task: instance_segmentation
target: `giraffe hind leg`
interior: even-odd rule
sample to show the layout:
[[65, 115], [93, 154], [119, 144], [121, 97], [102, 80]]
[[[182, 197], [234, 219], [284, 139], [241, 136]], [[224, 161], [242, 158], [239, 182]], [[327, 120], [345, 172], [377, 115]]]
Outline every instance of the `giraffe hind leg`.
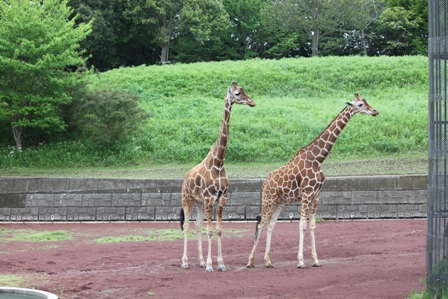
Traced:
[[272, 232], [275, 226], [277, 220], [280, 214], [283, 210], [285, 206], [285, 202], [281, 202], [276, 205], [273, 212], [268, 224], [267, 228], [266, 245], [265, 254], [265, 258], [264, 256], [266, 268], [273, 268], [273, 266], [270, 259], [270, 251], [272, 235]]
[[267, 221], [260, 215], [259, 214], [256, 218], [257, 221], [256, 226], [254, 242], [253, 248], [249, 257], [249, 260], [247, 265], [245, 266], [248, 268], [254, 268], [254, 264], [255, 252], [258, 245], [259, 238], [262, 232], [264, 225], [264, 223]]
[[183, 202], [183, 207], [181, 211], [181, 218], [183, 214], [183, 216], [184, 220], [182, 221], [181, 219], [182, 229], [184, 233], [184, 249], [181, 268], [186, 269], [190, 268], [189, 267], [188, 262], [187, 252], [189, 224], [191, 214], [192, 206], [192, 201], [190, 204], [188, 201], [184, 201], [186, 202]]
[[183, 208], [181, 208], [180, 213], [180, 226], [182, 231], [183, 231], [183, 227], [185, 220], [185, 214]]
[[257, 222], [256, 223], [255, 238], [255, 240], [257, 240], [259, 236], [258, 231], [259, 230], [258, 226], [261, 220], [261, 215], [257, 215], [256, 218]]

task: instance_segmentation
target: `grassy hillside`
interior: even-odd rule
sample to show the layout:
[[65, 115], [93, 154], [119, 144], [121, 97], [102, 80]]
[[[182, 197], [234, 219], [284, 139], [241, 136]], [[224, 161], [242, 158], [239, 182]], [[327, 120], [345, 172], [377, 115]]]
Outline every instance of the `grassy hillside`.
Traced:
[[272, 162], [288, 160], [301, 147], [314, 139], [344, 107], [345, 103], [353, 98], [353, 93], [357, 92], [381, 113], [378, 117], [356, 115], [341, 134], [331, 153], [335, 157], [391, 154], [406, 151], [424, 151], [427, 146], [427, 107], [428, 85], [427, 57], [326, 57], [307, 59], [258, 60], [234, 62], [182, 64], [163, 66], [145, 66], [117, 69], [100, 75], [92, 79], [92, 87], [99, 88], [112, 87], [129, 90], [138, 94], [143, 98], [143, 105], [152, 115], [147, 131], [141, 138], [142, 150], [150, 150], [150, 162], [160, 163], [201, 161], [217, 138], [222, 117], [223, 99], [227, 88], [234, 79], [245, 88], [246, 93], [258, 103], [256, 108], [235, 105], [232, 109], [229, 148], [226, 161], [239, 162]]
[[[38, 173], [47, 173], [41, 169], [56, 168], [74, 174], [73, 169], [91, 167], [130, 167], [134, 169], [166, 169], [170, 164], [174, 167], [158, 177], [179, 177], [177, 170], [180, 169], [183, 177], [185, 169], [201, 161], [217, 138], [221, 123], [225, 94], [232, 81], [237, 81], [256, 102], [256, 107], [234, 105], [232, 109], [229, 145], [226, 160], [228, 166], [236, 165], [234, 175], [242, 177], [263, 177], [267, 171], [287, 162], [300, 148], [313, 140], [337, 115], [353, 97], [356, 91], [381, 113], [376, 117], [355, 114], [341, 134], [324, 165], [330, 169], [333, 162], [342, 162], [351, 167], [349, 171], [355, 174], [358, 160], [379, 161], [410, 158], [417, 161], [419, 173], [424, 166], [427, 148], [427, 126], [428, 70], [427, 57], [410, 57], [335, 57], [215, 62], [158, 66], [143, 66], [117, 69], [92, 76], [90, 85], [93, 89], [116, 88], [133, 92], [142, 98], [141, 105], [152, 115], [143, 134], [138, 136], [119, 153], [109, 153], [100, 157], [98, 153], [86, 152], [81, 141], [44, 145], [10, 156], [10, 149], [0, 149], [0, 175], [17, 174], [38, 169]], [[257, 165], [264, 169], [259, 173], [241, 174], [238, 165], [247, 170], [247, 165]], [[378, 171], [388, 166], [400, 167], [386, 162]], [[335, 174], [342, 167], [334, 166]], [[384, 173], [393, 173], [393, 168]]]

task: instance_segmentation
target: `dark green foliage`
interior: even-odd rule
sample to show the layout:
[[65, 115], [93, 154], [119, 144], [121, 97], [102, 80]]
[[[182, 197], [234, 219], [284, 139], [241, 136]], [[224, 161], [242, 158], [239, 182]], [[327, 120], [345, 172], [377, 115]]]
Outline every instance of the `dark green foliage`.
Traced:
[[139, 106], [140, 97], [134, 94], [125, 91], [114, 89], [106, 89], [102, 90], [85, 90], [83, 99], [77, 102], [75, 114], [75, 122], [77, 126], [82, 133], [83, 139], [91, 143], [93, 147], [100, 148], [109, 148], [117, 144], [123, 144], [132, 141], [132, 138], [140, 135], [147, 121], [149, 114], [141, 108]]
[[57, 167], [61, 168], [74, 167], [97, 167], [127, 165], [136, 165], [147, 162], [149, 158], [148, 154], [151, 150], [150, 138], [144, 130], [149, 114], [139, 107], [139, 97], [134, 94], [120, 90], [89, 90], [84, 87], [79, 87], [71, 92], [73, 100], [71, 104], [64, 106], [62, 110], [64, 121], [68, 124], [67, 133], [59, 138], [52, 135], [51, 142], [38, 142], [21, 152], [17, 151], [11, 146], [0, 146], [0, 167], [4, 168], [15, 167]]
[[2, 138], [0, 138], [0, 147], [8, 146], [9, 145], [14, 144], [14, 141], [12, 133], [12, 129], [10, 125], [10, 117], [0, 116], [0, 136], [2, 136]]
[[[427, 55], [428, 51], [428, 1], [424, 0], [388, 0], [386, 3], [386, 8], [383, 12], [379, 23], [380, 27], [387, 29], [382, 32], [389, 44], [399, 43], [396, 47], [386, 47], [389, 52], [383, 54], [396, 55], [413, 55], [420, 54]], [[388, 41], [394, 41], [391, 43]]]
[[69, 18], [71, 10], [67, 5], [67, 1], [51, 0], [34, 3], [29, 1], [21, 0], [10, 4], [6, 2], [0, 2], [0, 78], [0, 115], [9, 117], [17, 149], [22, 150], [22, 133], [27, 129], [39, 129], [45, 132], [63, 131], [67, 125], [61, 120], [59, 113], [60, 106], [71, 102], [67, 90], [83, 81], [88, 74], [68, 72], [68, 68], [83, 65], [86, 59], [82, 57], [83, 51], [79, 44], [91, 31], [91, 23], [81, 23], [75, 26], [75, 20]]
[[42, 144], [35, 147], [30, 147], [25, 149], [21, 152], [16, 151], [13, 147], [0, 148], [0, 168], [28, 167], [59, 168], [99, 167], [137, 165], [146, 163], [149, 158], [142, 150], [142, 145], [134, 141], [127, 144], [116, 144], [113, 149], [98, 149], [87, 146], [85, 142], [77, 141], [66, 141], [47, 144]]
[[[355, 0], [333, 1], [328, 0], [296, 1], [226, 0], [151, 1], [139, 0], [110, 0], [106, 1], [86, 0], [70, 0], [69, 4], [79, 16], [78, 22], [87, 22], [94, 19], [92, 33], [81, 44], [87, 55], [92, 55], [86, 64], [102, 71], [108, 70], [121, 66], [153, 65], [161, 62], [161, 56], [166, 55], [171, 63], [185, 63], [266, 58], [308, 57], [312, 55], [312, 32], [320, 30], [314, 54], [321, 56], [338, 56], [355, 55], [378, 56], [427, 55], [428, 21], [428, 0]], [[304, 24], [304, 20], [310, 21], [316, 19], [312, 24]]]
[[[76, 23], [94, 21], [92, 27], [92, 33], [81, 44], [90, 56], [87, 64], [95, 66], [98, 70], [110, 69], [119, 65], [119, 56], [117, 53], [117, 43], [119, 38], [114, 31], [119, 32], [118, 24], [112, 22], [113, 18], [118, 17], [117, 12], [117, 1], [110, 0], [106, 2], [104, 1], [85, 1], [71, 0], [70, 4], [76, 8], [76, 12], [79, 16]], [[112, 24], [116, 25], [113, 27], [110, 25]]]
[[428, 275], [427, 288], [426, 292], [432, 296], [429, 298], [448, 298], [448, 260], [445, 258], [441, 260], [440, 259], [439, 263], [432, 268], [432, 272]]

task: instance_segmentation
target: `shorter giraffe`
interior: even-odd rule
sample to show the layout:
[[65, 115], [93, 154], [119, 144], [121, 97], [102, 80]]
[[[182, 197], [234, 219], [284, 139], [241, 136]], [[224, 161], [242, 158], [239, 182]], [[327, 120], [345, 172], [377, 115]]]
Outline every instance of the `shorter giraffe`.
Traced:
[[252, 268], [260, 235], [265, 224], [267, 224], [267, 234], [266, 247], [264, 259], [266, 267], [272, 268], [270, 257], [270, 249], [272, 233], [277, 219], [287, 203], [296, 202], [301, 202], [301, 214], [299, 230], [298, 268], [305, 267], [303, 259], [303, 244], [307, 221], [309, 214], [311, 245], [311, 257], [313, 261], [313, 266], [320, 266], [316, 251], [314, 231], [316, 225], [315, 218], [316, 210], [325, 176], [320, 166], [329, 153], [337, 138], [352, 116], [357, 113], [375, 116], [380, 114], [368, 104], [359, 94], [355, 93], [355, 99], [351, 102], [347, 102], [345, 107], [339, 114], [315, 140], [298, 151], [294, 157], [285, 165], [271, 172], [264, 183], [262, 189], [262, 210], [257, 223], [253, 248], [248, 261], [247, 267]]
[[[196, 203], [197, 209], [196, 227], [198, 242], [198, 251], [200, 267], [205, 267], [207, 272], [213, 272], [211, 254], [211, 241], [213, 231], [212, 222], [212, 212], [215, 201], [217, 202], [217, 223], [216, 227], [218, 250], [218, 271], [226, 271], [223, 261], [221, 248], [222, 222], [222, 217], [228, 194], [228, 180], [224, 164], [225, 156], [228, 142], [231, 108], [233, 104], [248, 105], [255, 108], [256, 104], [236, 82], [232, 82], [232, 86], [228, 88], [224, 102], [224, 110], [220, 133], [217, 140], [203, 161], [188, 172], [182, 186], [182, 207], [180, 217], [181, 223], [181, 227], [184, 231], [184, 251], [182, 259], [182, 268], [188, 268], [187, 247], [187, 238], [189, 227], [189, 222], [194, 203]], [[204, 217], [204, 211], [207, 219], [208, 251], [208, 257], [205, 263], [202, 252], [202, 232], [201, 228]]]

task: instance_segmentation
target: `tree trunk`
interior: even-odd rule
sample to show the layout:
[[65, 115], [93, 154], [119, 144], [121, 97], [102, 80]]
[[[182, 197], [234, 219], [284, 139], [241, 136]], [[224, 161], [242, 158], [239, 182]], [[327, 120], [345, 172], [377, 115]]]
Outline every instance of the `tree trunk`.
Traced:
[[14, 127], [13, 128], [13, 133], [14, 139], [16, 143], [16, 145], [17, 151], [21, 152], [22, 150], [21, 136], [22, 128]]
[[318, 56], [318, 32], [317, 30], [313, 32], [312, 33], [312, 55], [313, 57]]
[[163, 15], [161, 21], [162, 19], [162, 26], [161, 30], [162, 40], [161, 50], [160, 61], [160, 65], [164, 64], [169, 63], [169, 47], [170, 35], [170, 31], [168, 26], [167, 17], [166, 15]]
[[365, 31], [363, 28], [361, 31], [362, 37], [363, 47], [363, 51], [365, 56], [368, 56], [367, 53], [366, 39], [365, 35]]
[[160, 64], [164, 64], [168, 62], [169, 43], [165, 43], [160, 47], [162, 48], [161, 53], [160, 60]]

